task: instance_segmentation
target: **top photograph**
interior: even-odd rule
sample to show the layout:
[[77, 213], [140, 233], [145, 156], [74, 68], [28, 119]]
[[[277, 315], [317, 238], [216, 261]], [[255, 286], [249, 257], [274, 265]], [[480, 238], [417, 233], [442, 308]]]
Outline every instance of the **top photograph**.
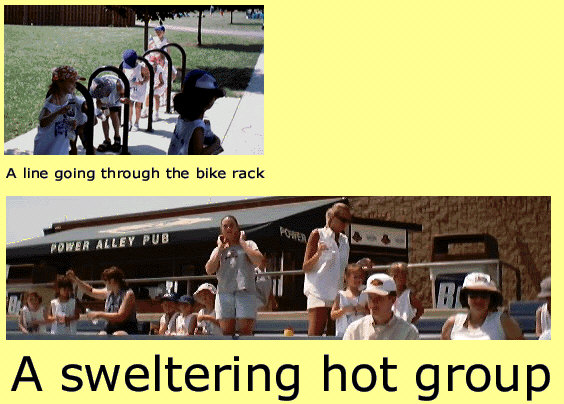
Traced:
[[264, 6], [177, 6], [13, 5], [4, 7], [4, 155], [95, 155], [106, 154], [161, 155], [197, 154], [210, 155], [264, 155]]

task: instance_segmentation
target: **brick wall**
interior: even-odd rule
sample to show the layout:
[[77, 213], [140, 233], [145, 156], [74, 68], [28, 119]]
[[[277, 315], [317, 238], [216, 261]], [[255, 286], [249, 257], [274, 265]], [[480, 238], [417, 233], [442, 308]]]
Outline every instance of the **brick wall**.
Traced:
[[[539, 289], [539, 283], [545, 277], [550, 275], [551, 255], [551, 204], [550, 197], [350, 197], [353, 215], [360, 217], [420, 223], [423, 227], [422, 233], [410, 233], [410, 262], [428, 262], [431, 258], [431, 240], [433, 235], [453, 233], [488, 233], [498, 239], [500, 259], [520, 269], [522, 280], [522, 299], [534, 299]], [[408, 280], [411, 287], [423, 301], [426, 307], [431, 307], [431, 287], [428, 270], [410, 272]], [[510, 301], [515, 299], [515, 275], [510, 271], [505, 271], [503, 278], [503, 296]]]

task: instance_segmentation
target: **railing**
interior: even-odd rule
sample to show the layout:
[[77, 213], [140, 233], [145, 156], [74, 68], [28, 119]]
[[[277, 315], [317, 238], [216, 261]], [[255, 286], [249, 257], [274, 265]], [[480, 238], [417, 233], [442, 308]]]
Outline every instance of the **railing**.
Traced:
[[[453, 261], [445, 262], [438, 262], [418, 263], [408, 264], [408, 269], [437, 268], [443, 268], [467, 266], [494, 265], [498, 265], [501, 271], [505, 267], [512, 270], [516, 275], [517, 286], [516, 293], [516, 300], [521, 300], [521, 279], [519, 269], [509, 264], [497, 259], [486, 259], [482, 260]], [[132, 278], [126, 280], [128, 284], [144, 284], [170, 281], [168, 282], [196, 281], [204, 281], [216, 279], [216, 275], [188, 275], [186, 276], [154, 277], [148, 278]], [[6, 291], [17, 291], [25, 288], [34, 287], [53, 287], [53, 282], [46, 283], [22, 283], [18, 284], [9, 282], [6, 286]], [[286, 276], [301, 276], [305, 273], [301, 270], [277, 271], [268, 271], [257, 274], [257, 276], [267, 276], [271, 277]], [[389, 270], [389, 265], [375, 265], [368, 272], [383, 272]], [[84, 281], [90, 284], [97, 285], [102, 285], [104, 281], [98, 280]]]

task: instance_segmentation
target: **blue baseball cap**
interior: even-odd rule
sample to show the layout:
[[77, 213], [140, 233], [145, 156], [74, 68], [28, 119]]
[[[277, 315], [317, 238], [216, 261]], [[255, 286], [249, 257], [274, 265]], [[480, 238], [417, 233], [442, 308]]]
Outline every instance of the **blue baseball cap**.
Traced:
[[183, 295], [178, 299], [178, 303], [190, 304], [192, 305], [194, 304], [194, 300], [192, 296], [188, 295]]
[[225, 91], [219, 87], [216, 80], [209, 72], [200, 69], [196, 69], [189, 72], [186, 76], [183, 83], [183, 90], [188, 91], [194, 89], [208, 90], [213, 92], [215, 96], [219, 98], [225, 96]]
[[162, 295], [159, 300], [162, 301], [166, 301], [177, 302], [178, 300], [176, 294], [172, 293], [165, 293], [167, 294]]
[[163, 31], [163, 32], [165, 31], [165, 27], [162, 25], [158, 26], [157, 26], [153, 29], [156, 31]]
[[122, 53], [123, 63], [124, 67], [130, 69], [134, 68], [136, 65], [137, 60], [138, 56], [134, 49], [127, 49]]

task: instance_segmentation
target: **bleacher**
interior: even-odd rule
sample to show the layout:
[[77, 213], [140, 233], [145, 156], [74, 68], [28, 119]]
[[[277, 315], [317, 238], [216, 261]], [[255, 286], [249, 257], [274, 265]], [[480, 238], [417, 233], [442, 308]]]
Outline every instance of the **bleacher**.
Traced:
[[[307, 312], [303, 311], [295, 312], [262, 312], [258, 314], [255, 330], [255, 337], [264, 338], [283, 338], [284, 329], [292, 328], [296, 337], [306, 337], [308, 325]], [[536, 339], [535, 332], [535, 310], [544, 303], [540, 301], [518, 301], [509, 303], [508, 310], [509, 314], [518, 322], [524, 334], [526, 339]], [[416, 324], [422, 340], [439, 340], [442, 327], [449, 314], [447, 311], [437, 311], [429, 310]], [[161, 313], [138, 313], [139, 330], [140, 334], [134, 337], [145, 336], [152, 338], [159, 338], [156, 336], [148, 336], [151, 323], [158, 323]], [[78, 335], [92, 337], [104, 328], [102, 322], [95, 325], [83, 315], [77, 323]], [[7, 339], [27, 338], [19, 332], [17, 318], [13, 316], [7, 316], [6, 327]], [[335, 337], [325, 337], [322, 339], [335, 339]], [[47, 336], [44, 339], [55, 338]]]

